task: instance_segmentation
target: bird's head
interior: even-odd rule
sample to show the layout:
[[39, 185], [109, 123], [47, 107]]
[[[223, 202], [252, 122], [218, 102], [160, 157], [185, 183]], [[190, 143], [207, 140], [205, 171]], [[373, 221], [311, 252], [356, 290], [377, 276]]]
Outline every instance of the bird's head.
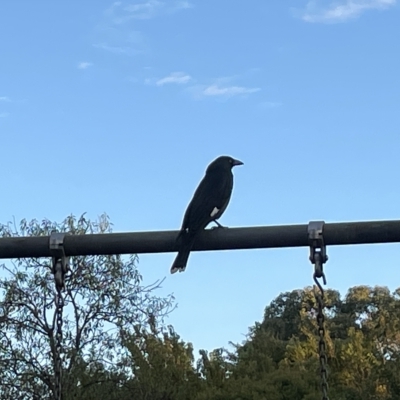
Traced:
[[219, 168], [231, 169], [235, 166], [243, 165], [243, 162], [240, 161], [229, 156], [220, 156], [211, 163], [207, 169], [209, 171], [210, 169]]

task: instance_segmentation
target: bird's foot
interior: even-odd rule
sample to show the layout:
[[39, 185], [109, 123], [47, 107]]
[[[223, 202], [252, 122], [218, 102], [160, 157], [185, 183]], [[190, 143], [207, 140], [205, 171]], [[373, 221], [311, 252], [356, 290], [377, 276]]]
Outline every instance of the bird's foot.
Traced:
[[217, 226], [212, 227], [212, 229], [227, 229], [228, 227], [223, 226], [217, 221], [215, 220], [213, 221]]

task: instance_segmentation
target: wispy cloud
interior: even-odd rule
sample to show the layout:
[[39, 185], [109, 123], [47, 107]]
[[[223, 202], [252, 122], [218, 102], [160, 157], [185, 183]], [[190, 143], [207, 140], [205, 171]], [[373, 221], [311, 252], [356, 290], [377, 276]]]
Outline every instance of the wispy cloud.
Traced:
[[182, 10], [193, 8], [193, 5], [188, 1], [172, 1], [149, 0], [142, 2], [136, 2], [125, 5], [122, 1], [114, 2], [105, 12], [106, 15], [112, 18], [113, 23], [118, 24], [122, 24], [132, 20], [146, 20], [165, 14], [170, 14]]
[[103, 13], [102, 19], [95, 28], [95, 39], [93, 45], [96, 48], [107, 51], [111, 53], [130, 56], [145, 53], [149, 51], [149, 46], [146, 40], [146, 35], [137, 29], [139, 25], [149, 20], [154, 18], [173, 14], [182, 10], [186, 10], [193, 7], [189, 1], [175, 0], [138, 0], [129, 2], [117, 1], [111, 4]]
[[222, 97], [229, 98], [235, 96], [252, 94], [261, 90], [260, 88], [255, 88], [240, 86], [236, 86], [232, 85], [228, 86], [222, 86], [217, 84], [213, 84], [202, 89], [200, 94], [205, 97]]
[[5, 112], [0, 112], [0, 118], [5, 118], [9, 116], [9, 113]]
[[[166, 76], [161, 78], [148, 78], [144, 79], [144, 84], [159, 87], [170, 84], [181, 85], [191, 84], [183, 90], [195, 99], [214, 98], [218, 98], [224, 100], [234, 97], [246, 97], [261, 90], [262, 89], [258, 87], [240, 86], [232, 83], [238, 79], [242, 79], [246, 74], [221, 77], [217, 79], [214, 79], [212, 83], [206, 84], [199, 82], [190, 75], [182, 71], [178, 72], [173, 72]], [[134, 82], [138, 82], [136, 78]]]
[[145, 52], [147, 48], [145, 37], [140, 31], [132, 28], [131, 24], [122, 24], [121, 18], [125, 18], [128, 14], [122, 10], [122, 2], [117, 2], [109, 9], [101, 23], [98, 24], [95, 29], [95, 35], [96, 39], [93, 45], [96, 48], [115, 54], [133, 56]]
[[195, 99], [199, 99], [212, 98], [225, 100], [229, 99], [233, 97], [246, 97], [251, 94], [258, 92], [262, 89], [261, 88], [255, 87], [251, 87], [232, 85], [224, 85], [219, 82], [222, 80], [218, 80], [218, 82], [210, 85], [196, 85], [190, 86], [187, 90], [192, 96]]
[[189, 9], [194, 7], [193, 4], [187, 1], [176, 1], [175, 4], [175, 8], [179, 10], [180, 9]]
[[184, 84], [188, 83], [191, 79], [191, 76], [182, 72], [174, 72], [169, 75], [156, 81], [156, 85], [158, 86], [162, 86], [166, 84]]
[[156, 16], [161, 10], [164, 6], [163, 2], [155, 0], [150, 0], [143, 3], [138, 3], [129, 5], [124, 7], [123, 9], [126, 13], [125, 17], [120, 21], [125, 23], [124, 19], [128, 20], [131, 19], [149, 19]]
[[3, 102], [11, 102], [11, 99], [9, 97], [5, 96], [0, 96], [0, 101]]
[[80, 62], [77, 67], [79, 69], [86, 69], [92, 66], [93, 64], [89, 62]]
[[383, 10], [395, 5], [397, 0], [344, 0], [332, 2], [328, 5], [321, 5], [322, 1], [318, 0], [310, 0], [307, 4], [305, 10], [301, 13], [301, 17], [304, 21], [314, 23], [331, 23], [344, 22], [350, 19], [353, 19], [360, 16], [364, 12], [368, 10]]

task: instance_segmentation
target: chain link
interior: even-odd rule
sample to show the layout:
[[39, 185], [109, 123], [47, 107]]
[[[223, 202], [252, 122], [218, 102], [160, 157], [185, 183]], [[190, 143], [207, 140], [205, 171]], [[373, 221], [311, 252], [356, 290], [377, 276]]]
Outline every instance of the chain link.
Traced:
[[327, 379], [328, 375], [327, 366], [326, 343], [325, 338], [325, 317], [323, 312], [324, 306], [324, 299], [323, 301], [324, 293], [322, 289], [318, 294], [314, 286], [314, 293], [318, 306], [317, 319], [319, 339], [318, 347], [320, 367], [321, 384], [322, 396], [322, 400], [329, 400], [328, 393], [328, 386]]
[[323, 265], [329, 260], [326, 251], [326, 247], [323, 234], [324, 226], [324, 221], [311, 221], [308, 226], [308, 236], [310, 248], [310, 254], [309, 258], [314, 267], [314, 271], [313, 278], [316, 285], [314, 288], [314, 294], [318, 307], [317, 317], [318, 333], [319, 337], [318, 348], [320, 368], [321, 385], [322, 395], [322, 400], [329, 400], [328, 395], [328, 386], [327, 379], [328, 375], [325, 334], [324, 298], [324, 290], [318, 279], [322, 279], [324, 285], [326, 285], [326, 278], [323, 269]]
[[55, 381], [54, 394], [55, 400], [61, 400], [62, 396], [62, 361], [61, 357], [62, 347], [62, 334], [63, 312], [64, 302], [62, 294], [62, 287], [57, 286], [56, 305], [56, 330], [55, 361]]

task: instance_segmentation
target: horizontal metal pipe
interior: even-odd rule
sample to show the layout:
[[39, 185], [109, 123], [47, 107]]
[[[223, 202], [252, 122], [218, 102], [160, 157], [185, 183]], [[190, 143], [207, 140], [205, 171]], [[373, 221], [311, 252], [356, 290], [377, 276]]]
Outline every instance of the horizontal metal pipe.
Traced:
[[[293, 247], [308, 246], [308, 224], [292, 225], [234, 228], [220, 228], [206, 230], [200, 234], [192, 250], [220, 250]], [[105, 234], [67, 235], [64, 240], [64, 248], [66, 256], [85, 255], [129, 254], [173, 252], [177, 250], [176, 241], [178, 231], [154, 231], [152, 232], [116, 233]], [[324, 240], [326, 245], [343, 245], [400, 242], [400, 221], [383, 221], [328, 223], [324, 224]], [[0, 259], [32, 257], [50, 257], [49, 236], [41, 237], [14, 237], [0, 238]]]

